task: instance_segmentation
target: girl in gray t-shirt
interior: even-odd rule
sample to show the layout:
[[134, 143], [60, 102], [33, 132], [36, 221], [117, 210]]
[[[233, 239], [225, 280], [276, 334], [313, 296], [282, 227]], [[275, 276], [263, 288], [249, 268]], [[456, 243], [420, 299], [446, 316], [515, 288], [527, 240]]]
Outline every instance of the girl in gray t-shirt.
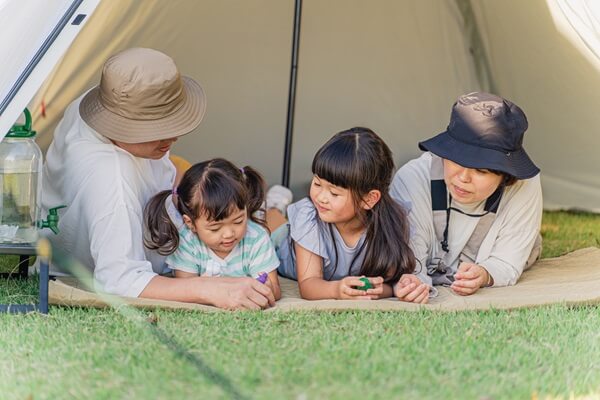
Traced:
[[405, 213], [399, 205], [390, 198], [388, 190], [394, 170], [392, 154], [385, 142], [368, 128], [353, 128], [334, 135], [315, 155], [312, 165], [313, 178], [310, 189], [310, 197], [288, 206], [289, 223], [281, 227], [272, 234], [281, 263], [278, 270], [281, 275], [298, 280], [301, 296], [306, 299], [374, 299], [393, 296], [392, 286], [400, 280], [409, 281], [406, 291], [418, 290], [418, 294], [410, 300], [417, 302], [426, 301], [428, 290], [421, 288], [420, 281], [412, 274], [415, 268], [415, 258], [409, 246], [409, 227]]

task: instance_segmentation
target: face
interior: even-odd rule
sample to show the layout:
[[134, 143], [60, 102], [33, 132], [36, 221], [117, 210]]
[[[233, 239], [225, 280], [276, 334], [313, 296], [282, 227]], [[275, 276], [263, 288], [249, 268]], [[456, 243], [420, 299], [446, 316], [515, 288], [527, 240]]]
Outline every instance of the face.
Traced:
[[347, 189], [339, 187], [315, 175], [311, 183], [310, 192], [310, 197], [318, 212], [319, 216], [324, 222], [333, 223], [343, 223], [353, 221], [356, 217], [356, 211], [351, 192]]
[[113, 140], [113, 143], [117, 146], [125, 150], [136, 157], [156, 160], [162, 158], [170, 149], [172, 144], [177, 141], [178, 137], [141, 143], [126, 143]]
[[484, 169], [476, 169], [466, 168], [445, 158], [443, 161], [444, 173], [444, 180], [453, 200], [463, 204], [470, 204], [477, 203], [486, 199], [493, 194], [500, 184], [503, 177]]
[[245, 209], [236, 209], [230, 216], [219, 221], [208, 220], [204, 214], [197, 218], [193, 223], [187, 215], [183, 216], [184, 222], [197, 236], [203, 242], [221, 258], [225, 258], [235, 247], [245, 235], [247, 227], [247, 213]]

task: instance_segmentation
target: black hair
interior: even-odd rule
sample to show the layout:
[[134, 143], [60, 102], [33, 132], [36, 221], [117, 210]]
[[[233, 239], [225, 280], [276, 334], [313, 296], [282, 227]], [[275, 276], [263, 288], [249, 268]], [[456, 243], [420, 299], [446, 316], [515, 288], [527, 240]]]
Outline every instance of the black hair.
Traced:
[[264, 211], [260, 216], [255, 212], [262, 209], [265, 196], [265, 183], [263, 177], [256, 170], [249, 166], [238, 168], [230, 162], [221, 158], [217, 158], [195, 164], [186, 171], [177, 187], [172, 190], [161, 191], [151, 199], [145, 207], [144, 216], [146, 231], [144, 238], [144, 243], [147, 248], [158, 251], [160, 255], [168, 255], [173, 253], [179, 245], [179, 237], [177, 229], [168, 214], [165, 202], [169, 195], [173, 192], [176, 208], [182, 216], [187, 215], [193, 222], [203, 214], [209, 220], [218, 221], [228, 217], [237, 209], [246, 209], [249, 219], [259, 224], [268, 230], [264, 218]]
[[[366, 252], [360, 271], [360, 275], [371, 276], [383, 276], [386, 283], [396, 283], [402, 274], [413, 273], [415, 268], [415, 257], [409, 245], [409, 225], [407, 215], [401, 206], [390, 197], [389, 188], [394, 171], [394, 164], [391, 151], [384, 141], [370, 129], [361, 126], [337, 133], [319, 149], [313, 160], [312, 167], [313, 174], [337, 186], [347, 189], [351, 192], [358, 218], [364, 225], [366, 232], [364, 246], [356, 254], [353, 263], [361, 252]], [[381, 192], [381, 199], [369, 210], [364, 209], [363, 197], [373, 189]], [[334, 241], [334, 248], [337, 254], [337, 248]]]
[[505, 172], [500, 171], [491, 169], [488, 169], [491, 173], [502, 176], [502, 180], [501, 185], [502, 185], [506, 187], [510, 186], [516, 183], [519, 179], [512, 175]]

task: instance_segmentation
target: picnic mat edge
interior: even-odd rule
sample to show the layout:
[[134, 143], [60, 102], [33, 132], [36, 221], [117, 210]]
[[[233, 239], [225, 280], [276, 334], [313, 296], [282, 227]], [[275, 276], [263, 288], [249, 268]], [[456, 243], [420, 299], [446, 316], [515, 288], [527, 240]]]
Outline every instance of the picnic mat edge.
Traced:
[[[422, 305], [402, 302], [395, 299], [383, 299], [375, 301], [333, 300], [305, 300], [300, 298], [297, 283], [280, 277], [282, 297], [273, 308], [266, 310], [267, 312], [308, 310], [339, 311], [348, 310], [415, 311], [425, 309], [443, 311], [506, 309], [527, 308], [559, 303], [569, 305], [589, 305], [600, 304], [600, 248], [588, 247], [554, 258], [542, 259], [524, 273], [516, 286], [482, 289], [472, 296], [461, 296], [454, 294], [449, 288], [439, 287], [439, 296], [430, 300], [430, 304]], [[53, 305], [101, 308], [126, 304], [140, 309], [171, 309], [192, 310], [208, 312], [225, 311], [215, 307], [191, 303], [104, 295], [85, 290], [83, 284], [73, 278], [61, 277], [49, 284], [49, 303]]]

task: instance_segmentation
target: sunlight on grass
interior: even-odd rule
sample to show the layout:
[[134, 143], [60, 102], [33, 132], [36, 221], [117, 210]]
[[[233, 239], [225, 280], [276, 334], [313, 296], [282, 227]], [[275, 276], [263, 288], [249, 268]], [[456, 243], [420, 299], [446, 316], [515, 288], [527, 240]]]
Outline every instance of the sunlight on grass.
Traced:
[[553, 212], [545, 212], [543, 219], [541, 232], [543, 237], [543, 251], [542, 255], [544, 258], [559, 256], [580, 248], [589, 247], [600, 247], [600, 215], [585, 213]]

